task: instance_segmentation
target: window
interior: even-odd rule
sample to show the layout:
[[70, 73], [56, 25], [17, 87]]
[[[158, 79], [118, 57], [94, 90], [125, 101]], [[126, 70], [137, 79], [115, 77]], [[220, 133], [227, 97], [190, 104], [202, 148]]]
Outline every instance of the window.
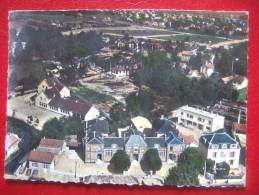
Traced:
[[230, 157], [234, 157], [235, 156], [235, 152], [233, 151], [234, 152], [230, 152], [229, 155]]
[[50, 167], [50, 165], [48, 164], [44, 164], [43, 167], [47, 169], [51, 168]]
[[210, 126], [212, 124], [213, 123], [209, 120], [208, 122]]
[[212, 155], [213, 158], [216, 158], [217, 156], [217, 152], [213, 152]]
[[210, 127], [206, 126], [206, 130], [210, 131], [212, 129]]
[[111, 144], [112, 148], [116, 148], [117, 146], [117, 144], [112, 144], [112, 146]]
[[181, 115], [183, 115], [183, 112], [181, 112]]
[[198, 121], [202, 121], [203, 120], [199, 117], [198, 116]]
[[190, 115], [190, 118], [193, 119], [193, 115]]
[[187, 114], [188, 119], [189, 118], [189, 114]]
[[198, 127], [198, 129], [203, 130], [203, 125], [199, 124]]
[[158, 144], [154, 144], [154, 148], [158, 149], [160, 145]]
[[236, 144], [232, 144], [231, 143], [230, 148], [237, 148], [237, 145]]
[[227, 144], [222, 144], [222, 149], [226, 149], [227, 148]]
[[105, 152], [106, 156], [112, 156], [112, 150], [108, 150]]
[[234, 160], [230, 160], [229, 163], [231, 165], [235, 164], [234, 163]]
[[212, 149], [218, 149], [220, 147], [218, 145], [214, 144], [212, 145]]
[[32, 164], [32, 167], [38, 167], [38, 163], [36, 162], [32, 162], [31, 166]]

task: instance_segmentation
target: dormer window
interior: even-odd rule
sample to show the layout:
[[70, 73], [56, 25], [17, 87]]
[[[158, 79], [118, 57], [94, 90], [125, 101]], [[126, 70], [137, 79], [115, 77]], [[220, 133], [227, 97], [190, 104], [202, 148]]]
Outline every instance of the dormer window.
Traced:
[[112, 144], [112, 146], [111, 144], [112, 148], [117, 148], [117, 144]]
[[210, 147], [213, 149], [218, 149], [220, 147], [216, 144], [214, 144]]
[[232, 144], [231, 143], [230, 148], [237, 148], [237, 145], [236, 144]]
[[154, 148], [158, 149], [160, 146], [159, 144], [154, 144]]
[[227, 144], [222, 144], [222, 149], [226, 149], [227, 148]]

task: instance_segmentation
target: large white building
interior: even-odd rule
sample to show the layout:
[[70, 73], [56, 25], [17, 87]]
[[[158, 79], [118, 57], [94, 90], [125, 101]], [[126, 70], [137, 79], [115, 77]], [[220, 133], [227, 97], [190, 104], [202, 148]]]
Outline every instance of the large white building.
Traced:
[[186, 105], [181, 107], [180, 108], [178, 111], [178, 124], [180, 124], [188, 128], [190, 128], [200, 130], [203, 132], [211, 132], [224, 128], [224, 117], [219, 115], [196, 108]]
[[228, 134], [226, 132], [223, 132], [219, 133], [212, 133], [206, 134], [201, 136], [199, 142], [199, 149], [206, 157], [208, 159], [215, 161], [215, 163], [220, 163], [225, 161], [225, 162], [229, 164], [230, 168], [238, 168], [239, 164], [240, 154], [240, 146], [238, 142]]

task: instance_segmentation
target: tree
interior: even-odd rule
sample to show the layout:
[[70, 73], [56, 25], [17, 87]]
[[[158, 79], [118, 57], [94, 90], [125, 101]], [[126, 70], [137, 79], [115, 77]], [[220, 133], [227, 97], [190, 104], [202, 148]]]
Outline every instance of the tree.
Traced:
[[223, 178], [229, 174], [230, 166], [225, 162], [221, 162], [223, 163], [217, 163], [216, 166], [216, 178]]
[[214, 169], [215, 161], [211, 160], [212, 159], [207, 159], [206, 162], [206, 172], [211, 173], [211, 174], [214, 173]]
[[187, 169], [187, 167], [185, 166], [180, 166], [176, 167], [173, 167], [173, 168], [169, 170], [169, 173], [167, 177], [165, 178], [164, 183], [166, 185], [186, 186], [197, 186], [199, 183], [198, 177], [198, 173], [197, 170]]
[[151, 89], [146, 88], [144, 89], [140, 89], [139, 92], [135, 93], [131, 93], [131, 94], [127, 96], [126, 100], [127, 110], [135, 115], [141, 115], [145, 116], [149, 115], [151, 111], [154, 107], [154, 95]]
[[157, 149], [153, 148], [148, 150], [147, 150], [144, 155], [140, 163], [141, 164], [141, 168], [145, 171], [153, 171], [155, 173], [158, 169], [159, 171], [162, 165], [162, 162], [159, 156]]
[[120, 103], [117, 103], [113, 105], [110, 111], [110, 116], [111, 120], [110, 125], [110, 129], [111, 133], [114, 132], [116, 132], [119, 127], [124, 127], [128, 125], [129, 125], [130, 121], [130, 117], [128, 112], [127, 112], [125, 107]]
[[45, 138], [60, 139], [64, 139], [66, 135], [76, 134], [80, 139], [80, 136], [82, 136], [84, 126], [80, 119], [75, 117], [63, 117], [59, 119], [55, 118], [53, 118], [47, 121], [43, 126], [42, 132], [42, 136], [47, 137]]
[[193, 148], [187, 148], [180, 156], [177, 163], [177, 167], [175, 167], [169, 170], [169, 174], [167, 176], [164, 181], [166, 185], [177, 185], [183, 186], [181, 185], [197, 186], [199, 183], [198, 176], [201, 172], [202, 174], [205, 159], [198, 151], [197, 149]]
[[203, 155], [195, 148], [188, 147], [182, 154], [181, 154], [178, 160], [178, 165], [183, 165], [190, 169], [191, 170], [196, 170], [201, 173], [203, 171], [204, 161], [205, 159]]
[[109, 169], [111, 171], [115, 173], [124, 173], [122, 172], [128, 170], [128, 169], [130, 165], [130, 159], [129, 157], [124, 150], [117, 150], [117, 151], [113, 156], [110, 162]]

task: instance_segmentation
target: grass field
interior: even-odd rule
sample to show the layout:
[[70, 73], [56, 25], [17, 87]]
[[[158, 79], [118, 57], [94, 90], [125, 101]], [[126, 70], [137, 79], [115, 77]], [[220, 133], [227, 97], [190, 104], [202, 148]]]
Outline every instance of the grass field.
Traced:
[[77, 86], [72, 88], [73, 92], [80, 98], [83, 100], [91, 103], [94, 104], [102, 103], [113, 100], [113, 97], [111, 96], [100, 93], [97, 92], [81, 85], [79, 85]]

